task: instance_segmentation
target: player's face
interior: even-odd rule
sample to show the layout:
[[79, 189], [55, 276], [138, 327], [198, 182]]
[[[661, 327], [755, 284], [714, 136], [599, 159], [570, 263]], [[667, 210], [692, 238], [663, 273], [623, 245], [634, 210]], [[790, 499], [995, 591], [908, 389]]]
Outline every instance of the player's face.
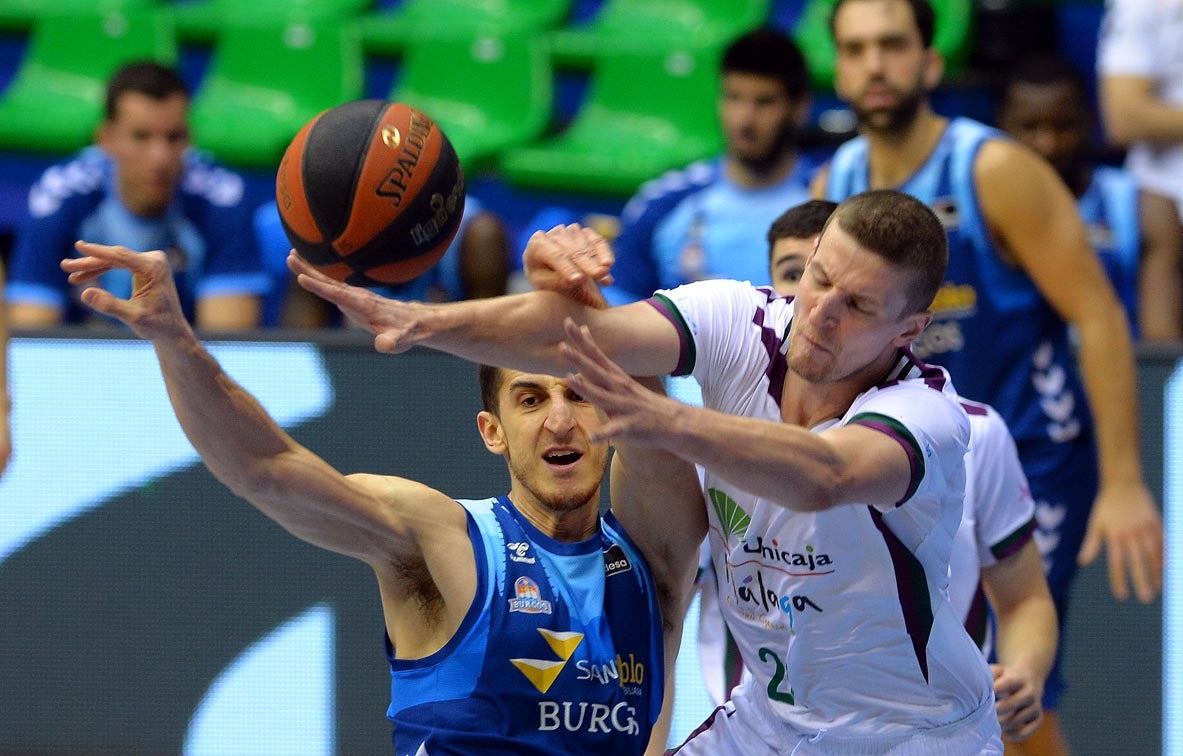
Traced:
[[770, 267], [772, 286], [777, 293], [783, 296], [795, 296], [808, 259], [815, 249], [818, 240], [817, 236], [807, 239], [786, 237], [776, 240], [772, 246], [770, 258]]
[[835, 223], [831, 223], [821, 238], [816, 251], [809, 260], [797, 291], [788, 358], [790, 370], [813, 383], [831, 383], [856, 377], [871, 369], [888, 353], [910, 343], [929, 321], [927, 314], [904, 314], [909, 275], [861, 246]]
[[481, 430], [488, 448], [507, 457], [513, 480], [512, 487], [515, 504], [521, 508], [539, 505], [553, 512], [567, 512], [598, 501], [598, 489], [608, 461], [608, 445], [589, 443], [587, 432], [600, 426], [601, 419], [594, 407], [568, 387], [565, 381], [553, 376], [504, 371], [496, 416], [482, 411]]
[[840, 97], [851, 106], [863, 127], [872, 131], [893, 132], [904, 129], [912, 123], [927, 97], [927, 92], [939, 83], [942, 67], [939, 55], [932, 50], [924, 48], [911, 8], [900, 0], [852, 0], [843, 4], [835, 18], [834, 31], [836, 51], [835, 88]]
[[807, 108], [807, 104], [793, 103], [777, 79], [756, 74], [732, 72], [724, 75], [719, 106], [719, 116], [730, 156], [757, 168], [773, 162], [792, 144], [803, 108]]
[[169, 206], [183, 169], [184, 155], [191, 141], [187, 120], [188, 98], [179, 93], [161, 100], [136, 92], [127, 92], [119, 98], [114, 118], [104, 123], [100, 132], [100, 144], [115, 162], [122, 199], [131, 211], [145, 215], [159, 214]]
[[1085, 158], [1085, 151], [1091, 125], [1089, 113], [1076, 88], [1068, 83], [1050, 84], [1016, 83], [1010, 87], [999, 117], [999, 125], [1018, 140], [1042, 156], [1073, 186], [1072, 175], [1081, 165]]

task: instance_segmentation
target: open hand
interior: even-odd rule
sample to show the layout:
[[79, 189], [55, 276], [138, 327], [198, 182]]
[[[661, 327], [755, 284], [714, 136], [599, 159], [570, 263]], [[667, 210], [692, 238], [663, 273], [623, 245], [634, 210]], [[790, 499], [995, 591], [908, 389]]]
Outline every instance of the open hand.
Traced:
[[662, 447], [668, 436], [668, 431], [681, 404], [646, 388], [605, 355], [595, 342], [587, 326], [578, 326], [570, 317], [564, 320], [565, 340], [560, 346], [561, 353], [576, 373], [568, 377], [569, 386], [606, 415], [607, 419], [595, 432], [588, 434], [593, 442], [612, 440], [630, 443], [640, 447]]
[[1150, 493], [1143, 485], [1119, 488], [1102, 488], [1095, 503], [1078, 560], [1081, 565], [1090, 564], [1098, 555], [1103, 543], [1107, 551], [1110, 583], [1114, 597], [1124, 601], [1129, 595], [1129, 583], [1132, 583], [1137, 598], [1144, 603], [1150, 602], [1161, 592], [1163, 568], [1163, 540], [1162, 519]]
[[383, 297], [370, 290], [341, 282], [327, 276], [303, 259], [293, 249], [287, 259], [288, 268], [297, 276], [297, 283], [306, 290], [336, 305], [351, 322], [375, 334], [375, 350], [384, 353], [396, 353], [405, 351], [416, 343], [416, 315], [424, 305], [420, 303], [404, 302]]

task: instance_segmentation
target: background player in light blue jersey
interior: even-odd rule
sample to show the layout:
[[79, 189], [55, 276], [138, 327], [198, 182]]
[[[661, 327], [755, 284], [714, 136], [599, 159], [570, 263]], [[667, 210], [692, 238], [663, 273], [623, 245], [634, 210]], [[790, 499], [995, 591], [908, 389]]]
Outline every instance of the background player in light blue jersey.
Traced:
[[[404, 300], [447, 301], [495, 296], [506, 294], [510, 263], [506, 228], [499, 218], [470, 193], [466, 197], [462, 220], [454, 239], [441, 259], [426, 273], [405, 283], [376, 289], [385, 296]], [[286, 266], [286, 258], [292, 246], [281, 223], [275, 200], [260, 206], [254, 213], [253, 223], [264, 266], [271, 279], [271, 291], [264, 301], [263, 325], [301, 328], [340, 325], [339, 312], [295, 285]]]
[[1083, 77], [1067, 60], [1057, 56], [1039, 55], [1017, 63], [1001, 93], [997, 125], [1050, 163], [1075, 197], [1087, 230], [1089, 242], [1098, 255], [1125, 309], [1136, 337], [1146, 341], [1172, 341], [1183, 337], [1183, 289], [1180, 285], [1179, 266], [1183, 243], [1176, 234], [1173, 202], [1166, 197], [1140, 190], [1133, 176], [1125, 169], [1093, 163], [1090, 139], [1094, 122]]
[[[81, 322], [93, 314], [81, 304], [79, 290], [71, 287], [59, 266], [61, 258], [74, 254], [73, 242], [81, 238], [136, 248], [166, 250], [187, 319], [200, 327], [224, 331], [258, 326], [260, 297], [268, 288], [253, 238], [243, 178], [191, 152], [188, 118], [189, 95], [177, 72], [153, 62], [131, 63], [114, 74], [108, 84], [104, 118], [97, 135], [97, 143], [69, 161], [49, 168], [29, 191], [28, 218], [16, 234], [6, 295], [10, 320], [14, 327], [34, 327]], [[131, 280], [125, 271], [111, 271], [101, 284], [124, 297], [131, 293]]]
[[749, 280], [757, 285], [767, 283], [767, 258], [762, 254], [765, 230], [782, 211], [808, 198], [809, 168], [798, 153], [799, 132], [809, 116], [811, 98], [805, 61], [793, 41], [778, 30], [762, 29], [741, 36], [725, 50], [721, 66], [722, 78], [718, 112], [727, 147], [724, 155], [669, 172], [645, 184], [623, 209], [621, 234], [614, 242], [616, 261], [613, 271], [616, 283], [604, 292], [613, 305], [643, 299], [657, 289], [709, 278]]
[[[667, 456], [639, 449], [616, 455], [612, 480], [615, 514], [598, 515], [599, 489], [610, 451], [593, 437], [601, 421], [595, 409], [560, 378], [492, 368], [481, 369], [483, 410], [476, 420], [487, 449], [505, 457], [512, 481], [509, 494], [480, 501], [458, 501], [419, 483], [394, 476], [339, 473], [284, 432], [249, 394], [227, 377], [184, 320], [165, 255], [78, 242], [83, 257], [62, 261], [72, 283], [85, 284], [116, 268], [136, 275], [135, 298], [123, 300], [96, 286], [83, 292], [83, 303], [128, 325], [139, 336], [153, 342], [176, 414], [186, 434], [216, 477], [298, 538], [370, 564], [378, 578], [392, 679], [390, 717], [397, 756], [431, 754], [639, 754], [645, 751], [662, 705], [664, 683], [672, 670], [705, 521], [693, 468]], [[672, 521], [663, 516], [671, 506], [686, 513]], [[657, 735], [654, 752], [664, 750], [664, 736]]]
[[[1038, 538], [1050, 553], [1048, 579], [1064, 628], [1070, 586], [1078, 565], [1091, 563], [1105, 546], [1108, 552], [1111, 589], [1118, 599], [1127, 598], [1131, 581], [1138, 599], [1150, 602], [1161, 590], [1163, 546], [1161, 516], [1143, 480], [1136, 428], [1137, 407], [1130, 332], [1120, 304], [1092, 249], [1072, 196], [1048, 163], [996, 130], [966, 118], [945, 119], [933, 110], [928, 93], [939, 84], [944, 64], [933, 46], [934, 14], [926, 0], [836, 0], [830, 23], [836, 49], [836, 90], [859, 117], [860, 136], [842, 145], [814, 182], [814, 194], [838, 201], [868, 189], [897, 188], [928, 203], [943, 221], [951, 248], [945, 281], [933, 305], [933, 321], [914, 348], [920, 358], [947, 367], [960, 393], [996, 407], [1014, 436], [1037, 506]], [[1058, 753], [1067, 749], [1053, 715], [1033, 740], [1032, 752]], [[1054, 713], [1062, 685], [1057, 664], [1045, 688], [1044, 709]], [[1079, 336], [1079, 349], [1069, 340], [1070, 328]]]

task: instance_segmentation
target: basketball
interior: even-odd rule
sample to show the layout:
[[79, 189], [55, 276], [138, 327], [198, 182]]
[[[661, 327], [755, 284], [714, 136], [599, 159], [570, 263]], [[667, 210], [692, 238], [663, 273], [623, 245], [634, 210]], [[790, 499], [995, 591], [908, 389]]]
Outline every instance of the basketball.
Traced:
[[331, 278], [355, 285], [378, 286], [406, 282], [428, 271], [445, 252], [459, 228], [465, 200], [465, 182], [457, 155], [443, 132], [426, 114], [404, 104], [372, 99], [345, 103], [318, 114], [299, 131], [285, 151], [277, 172], [276, 193], [280, 217], [290, 242], [299, 255]]

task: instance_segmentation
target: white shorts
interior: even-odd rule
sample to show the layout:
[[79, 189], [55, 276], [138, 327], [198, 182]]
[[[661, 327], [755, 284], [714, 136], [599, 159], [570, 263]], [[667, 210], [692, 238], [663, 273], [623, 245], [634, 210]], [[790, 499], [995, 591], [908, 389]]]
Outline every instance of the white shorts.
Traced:
[[1003, 756], [1001, 734], [992, 699], [961, 720], [939, 727], [896, 736], [841, 738], [830, 736], [825, 730], [811, 733], [800, 732], [775, 716], [769, 708], [760, 704], [760, 695], [749, 683], [736, 688], [734, 700], [718, 708], [675, 752], [678, 756], [832, 756]]

